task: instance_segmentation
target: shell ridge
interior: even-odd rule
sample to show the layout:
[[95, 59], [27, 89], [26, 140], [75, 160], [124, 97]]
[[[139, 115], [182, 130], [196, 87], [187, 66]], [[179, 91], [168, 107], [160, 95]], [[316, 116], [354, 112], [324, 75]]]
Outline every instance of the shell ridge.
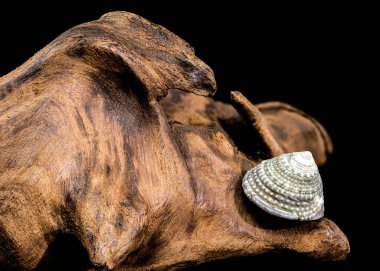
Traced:
[[254, 168], [248, 171], [243, 178], [243, 191], [250, 200], [265, 211], [273, 215], [288, 219], [299, 220], [314, 220], [322, 217], [324, 210], [323, 187], [319, 171], [310, 152], [295, 152], [281, 155], [271, 159], [265, 160], [260, 163]]

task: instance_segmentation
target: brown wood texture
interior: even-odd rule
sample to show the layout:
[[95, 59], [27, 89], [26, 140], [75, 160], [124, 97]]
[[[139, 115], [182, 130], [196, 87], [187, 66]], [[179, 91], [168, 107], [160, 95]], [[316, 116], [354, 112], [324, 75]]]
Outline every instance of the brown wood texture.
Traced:
[[92, 268], [123, 270], [158, 270], [177, 269], [207, 261], [242, 255], [254, 255], [270, 251], [292, 251], [323, 260], [343, 260], [349, 252], [349, 245], [345, 236], [333, 222], [325, 218], [312, 222], [291, 222], [271, 216], [254, 207], [244, 196], [241, 187], [242, 175], [260, 161], [285, 152], [311, 150], [318, 164], [323, 164], [333, 147], [322, 125], [308, 115], [284, 103], [274, 102], [254, 105], [238, 92], [232, 92], [232, 105], [221, 103], [207, 97], [215, 93], [216, 85], [212, 70], [195, 56], [193, 49], [184, 41], [167, 30], [136, 15], [124, 12], [107, 13], [99, 20], [80, 25], [64, 33], [20, 67], [0, 80], [0, 266], [31, 271], [51, 257], [50, 244], [62, 234], [68, 234], [78, 240], [87, 251]]

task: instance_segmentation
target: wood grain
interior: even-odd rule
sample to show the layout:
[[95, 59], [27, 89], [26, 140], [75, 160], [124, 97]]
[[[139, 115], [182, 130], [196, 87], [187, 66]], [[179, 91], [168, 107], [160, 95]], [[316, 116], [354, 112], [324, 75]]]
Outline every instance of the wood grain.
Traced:
[[112, 12], [97, 20], [77, 26], [64, 33], [20, 67], [0, 80], [0, 266], [18, 270], [49, 269], [49, 258], [55, 258], [50, 245], [62, 235], [70, 235], [80, 242], [88, 255], [91, 269], [138, 270], [169, 270], [234, 256], [253, 255], [269, 251], [289, 250], [326, 260], [343, 260], [349, 252], [349, 245], [345, 236], [333, 222], [327, 219], [314, 222], [294, 223], [271, 217], [254, 207], [245, 199], [241, 187], [241, 179], [245, 172], [263, 159], [286, 151], [311, 150], [319, 164], [324, 163], [332, 147], [329, 137], [321, 125], [303, 112], [281, 103], [252, 104], [238, 92], [233, 92], [233, 106], [204, 97], [215, 94], [216, 84], [212, 70], [194, 55], [194, 51], [186, 42], [164, 28], [133, 14], [125, 12]]

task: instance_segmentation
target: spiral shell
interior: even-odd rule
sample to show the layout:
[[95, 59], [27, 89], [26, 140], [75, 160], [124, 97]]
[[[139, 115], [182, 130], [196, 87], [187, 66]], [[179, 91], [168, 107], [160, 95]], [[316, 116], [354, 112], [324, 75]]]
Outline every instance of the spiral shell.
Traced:
[[322, 181], [316, 164], [311, 153], [307, 151], [303, 152], [296, 152], [284, 154], [271, 159], [265, 160], [245, 174], [242, 185], [245, 195], [254, 203], [264, 210], [273, 215], [292, 220], [315, 220], [324, 216], [324, 205]]

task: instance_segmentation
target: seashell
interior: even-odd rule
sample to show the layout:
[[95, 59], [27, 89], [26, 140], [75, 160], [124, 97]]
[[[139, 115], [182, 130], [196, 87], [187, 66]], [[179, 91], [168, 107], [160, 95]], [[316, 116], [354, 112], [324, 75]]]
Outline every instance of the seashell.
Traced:
[[267, 212], [273, 215], [284, 218], [294, 220], [315, 220], [324, 216], [324, 202], [322, 181], [316, 164], [310, 151], [299, 152], [287, 153], [271, 159], [265, 160], [245, 174], [242, 184], [245, 195], [254, 203]]

